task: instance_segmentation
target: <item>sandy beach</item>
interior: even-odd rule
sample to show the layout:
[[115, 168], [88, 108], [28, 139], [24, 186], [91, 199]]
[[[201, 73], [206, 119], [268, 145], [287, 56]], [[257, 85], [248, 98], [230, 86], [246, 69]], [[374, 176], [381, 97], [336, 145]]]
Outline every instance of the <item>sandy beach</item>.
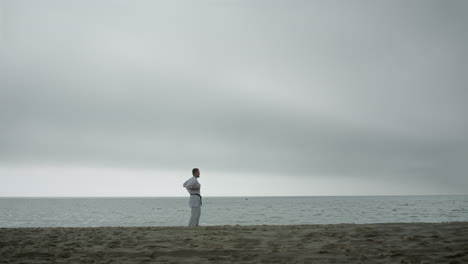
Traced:
[[0, 228], [0, 263], [453, 263], [468, 263], [468, 221], [454, 223], [400, 223], [378, 224], [301, 225], [275, 226], [266, 225], [252, 226], [210, 226], [190, 228], [186, 227], [109, 227], [85, 228]]

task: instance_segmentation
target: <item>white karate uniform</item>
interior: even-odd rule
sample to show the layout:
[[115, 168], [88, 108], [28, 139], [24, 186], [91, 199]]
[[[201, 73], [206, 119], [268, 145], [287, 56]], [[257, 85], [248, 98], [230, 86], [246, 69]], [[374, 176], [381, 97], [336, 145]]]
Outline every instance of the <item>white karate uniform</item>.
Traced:
[[199, 184], [197, 177], [193, 176], [184, 183], [182, 186], [186, 188], [190, 195], [189, 203], [188, 204], [191, 209], [191, 215], [188, 226], [198, 226], [199, 224], [199, 220], [201, 213], [201, 207], [202, 203], [200, 194], [200, 190], [191, 190], [191, 188], [198, 187], [202, 186]]

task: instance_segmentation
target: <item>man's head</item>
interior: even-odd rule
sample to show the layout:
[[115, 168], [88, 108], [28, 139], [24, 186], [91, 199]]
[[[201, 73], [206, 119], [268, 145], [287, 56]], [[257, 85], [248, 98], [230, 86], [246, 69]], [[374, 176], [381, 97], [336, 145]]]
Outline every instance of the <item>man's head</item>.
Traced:
[[200, 177], [200, 172], [198, 168], [193, 168], [192, 171], [193, 176], [198, 177], [196, 178]]

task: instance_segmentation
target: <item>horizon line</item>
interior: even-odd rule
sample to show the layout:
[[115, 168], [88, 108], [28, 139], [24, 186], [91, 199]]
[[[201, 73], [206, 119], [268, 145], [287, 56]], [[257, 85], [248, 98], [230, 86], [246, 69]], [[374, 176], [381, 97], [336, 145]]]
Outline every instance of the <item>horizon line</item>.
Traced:
[[[300, 197], [386, 197], [409, 196], [468, 196], [468, 194], [385, 194], [383, 195], [286, 195], [266, 195], [228, 196], [204, 196], [202, 197], [221, 198], [258, 198], [267, 197], [271, 198]], [[15, 198], [185, 198], [188, 196], [0, 196], [0, 199]]]

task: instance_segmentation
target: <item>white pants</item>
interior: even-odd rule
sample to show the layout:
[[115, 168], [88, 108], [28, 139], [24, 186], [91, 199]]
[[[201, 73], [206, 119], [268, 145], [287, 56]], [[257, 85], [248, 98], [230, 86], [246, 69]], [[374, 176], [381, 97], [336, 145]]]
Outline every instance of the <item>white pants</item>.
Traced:
[[199, 206], [197, 207], [191, 207], [191, 215], [188, 226], [198, 226], [199, 224], [199, 220], [201, 213], [201, 207]]

